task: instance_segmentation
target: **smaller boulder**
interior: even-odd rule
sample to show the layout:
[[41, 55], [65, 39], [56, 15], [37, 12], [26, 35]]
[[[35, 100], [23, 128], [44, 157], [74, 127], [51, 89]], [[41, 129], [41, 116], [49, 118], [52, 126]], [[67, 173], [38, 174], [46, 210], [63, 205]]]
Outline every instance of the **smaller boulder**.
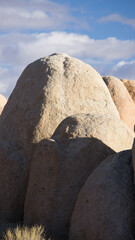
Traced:
[[51, 236], [54, 240], [68, 240], [69, 226], [72, 214], [78, 194], [81, 188], [85, 182], [89, 175], [92, 170], [102, 161], [110, 154], [115, 152], [111, 149], [101, 141], [97, 139], [93, 138], [74, 138], [71, 142], [65, 149], [58, 143], [52, 139], [48, 140], [43, 140], [35, 145], [35, 149], [31, 165], [30, 174], [25, 203], [24, 214], [24, 223], [28, 225], [37, 224], [41, 224], [46, 226], [46, 231], [49, 237]]
[[133, 131], [134, 131], [135, 117], [135, 105], [128, 91], [124, 85], [120, 80], [121, 79], [116, 78], [112, 76], [104, 76], [103, 79], [107, 86], [110, 92], [112, 98], [116, 106], [118, 111], [121, 118], [129, 128]]
[[70, 240], [133, 240], [135, 236], [135, 191], [133, 181], [133, 175], [132, 158], [131, 151], [124, 151], [117, 154], [114, 154], [110, 156], [105, 160], [92, 172], [84, 185], [81, 190], [78, 197], [74, 211], [72, 217], [70, 227]]
[[[68, 117], [63, 120], [57, 128], [54, 133], [52, 137], [54, 139], [58, 142], [65, 148], [65, 147], [70, 145], [71, 140], [77, 138], [96, 138], [100, 140], [105, 144], [115, 151], [117, 152], [129, 149], [133, 148], [132, 147], [133, 142], [134, 138], [134, 133], [119, 119], [113, 116], [109, 116], [97, 114], [94, 115], [90, 114], [77, 114]], [[80, 145], [79, 148], [81, 147]]]

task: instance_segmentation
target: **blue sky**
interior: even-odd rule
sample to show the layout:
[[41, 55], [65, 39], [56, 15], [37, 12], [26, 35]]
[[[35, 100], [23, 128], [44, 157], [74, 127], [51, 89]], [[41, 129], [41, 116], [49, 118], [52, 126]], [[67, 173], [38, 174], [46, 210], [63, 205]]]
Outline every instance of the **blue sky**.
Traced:
[[64, 52], [71, 56], [81, 59], [92, 66], [102, 75], [112, 75], [121, 78], [135, 79], [135, 0], [112, 0], [95, 0], [91, 1], [85, 0], [81, 1], [77, 0], [72, 1], [60, 0], [56, 0], [52, 1], [48, 0], [0, 0], [0, 92], [7, 97], [9, 96], [13, 89], [19, 76], [23, 70], [29, 63], [34, 61], [39, 58], [49, 55], [55, 52]]

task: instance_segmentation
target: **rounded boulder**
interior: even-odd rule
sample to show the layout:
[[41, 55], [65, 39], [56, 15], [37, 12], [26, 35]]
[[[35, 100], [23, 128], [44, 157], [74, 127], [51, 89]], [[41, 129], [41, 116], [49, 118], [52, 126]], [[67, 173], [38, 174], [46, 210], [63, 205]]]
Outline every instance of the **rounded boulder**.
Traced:
[[129, 128], [133, 131], [134, 131], [135, 119], [135, 105], [132, 98], [131, 97], [127, 89], [124, 85], [120, 80], [121, 79], [116, 78], [112, 76], [104, 76], [103, 79], [107, 86], [110, 92], [112, 98], [116, 106], [118, 111], [121, 118]]
[[70, 227], [70, 240], [133, 240], [135, 236], [134, 230], [135, 226], [135, 192], [133, 180], [133, 174], [132, 159], [131, 150], [129, 151], [124, 151], [110, 156], [106, 159], [92, 172], [84, 185], [81, 190], [78, 197], [72, 217]]

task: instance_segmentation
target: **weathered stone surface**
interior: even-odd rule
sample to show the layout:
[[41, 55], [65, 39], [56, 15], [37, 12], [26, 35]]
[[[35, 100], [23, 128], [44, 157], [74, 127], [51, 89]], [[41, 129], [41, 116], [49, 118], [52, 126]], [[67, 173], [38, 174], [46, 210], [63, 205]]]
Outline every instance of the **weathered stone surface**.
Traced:
[[128, 91], [125, 86], [124, 86], [120, 80], [120, 79], [110, 76], [107, 76], [103, 77], [103, 79], [105, 82], [109, 90], [113, 100], [117, 108], [121, 118], [130, 129], [134, 131], [135, 119], [135, 105]]
[[122, 83], [123, 82], [129, 93], [135, 104], [135, 80], [133, 80], [121, 79]]
[[81, 138], [82, 137], [89, 138], [93, 137], [99, 139], [105, 144], [115, 151], [117, 152], [128, 149], [131, 149], [132, 147], [133, 142], [134, 138], [134, 133], [120, 120], [112, 116], [101, 115], [99, 114], [95, 115], [87, 114], [78, 114], [76, 115], [70, 116], [63, 121], [61, 123], [56, 130], [52, 137], [53, 138], [58, 142], [59, 142], [64, 146], [68, 145], [72, 139], [77, 137]]
[[26, 196], [24, 216], [24, 222], [27, 224], [31, 224], [36, 223], [45, 225], [48, 232], [55, 239], [68, 239], [69, 225], [71, 217], [79, 191], [92, 171], [109, 155], [123, 148], [130, 148], [133, 141], [133, 133], [122, 121], [117, 118], [99, 115], [80, 114], [74, 115], [67, 118], [61, 123], [55, 132], [52, 137], [55, 140], [44, 140], [37, 144], [33, 157], [31, 165], [29, 182]]
[[[119, 116], [116, 108], [111, 98], [107, 88], [100, 75], [92, 68], [88, 65], [74, 58], [71, 58], [64, 54], [55, 54], [38, 60], [28, 66], [21, 75], [14, 90], [9, 99], [0, 118], [0, 146], [2, 145], [3, 156], [7, 156], [7, 145], [11, 147], [10, 163], [6, 157], [0, 159], [1, 172], [7, 163], [8, 172], [2, 173], [5, 175], [0, 175], [0, 181], [3, 185], [3, 189], [5, 189], [8, 184], [12, 186], [8, 191], [8, 194], [4, 194], [4, 190], [0, 194], [0, 205], [3, 198], [5, 197], [5, 204], [2, 204], [0, 215], [0, 220], [5, 212], [9, 213], [10, 218], [7, 220], [12, 221], [15, 217], [20, 219], [22, 210], [18, 209], [17, 213], [11, 210], [11, 206], [17, 205], [19, 200], [24, 199], [25, 190], [20, 191], [21, 196], [18, 200], [18, 193], [20, 188], [20, 184], [18, 187], [18, 178], [22, 178], [20, 176], [16, 179], [16, 172], [18, 168], [18, 162], [20, 161], [24, 162], [23, 170], [27, 173], [20, 181], [22, 186], [26, 186], [26, 182], [28, 178], [31, 155], [33, 151], [32, 144], [40, 141], [45, 138], [49, 138], [60, 122], [67, 116], [74, 113], [83, 112], [100, 112], [113, 114]], [[16, 152], [16, 157], [14, 156], [14, 152]], [[14, 164], [10, 166], [13, 160]], [[25, 155], [25, 159], [21, 156]], [[10, 196], [14, 194], [14, 198]], [[21, 202], [19, 206], [23, 206]]]
[[70, 226], [70, 240], [133, 240], [135, 236], [134, 230], [135, 226], [135, 191], [133, 181], [133, 170], [131, 156], [131, 151], [124, 151], [117, 154], [110, 156], [99, 165], [91, 174], [84, 185], [79, 194], [73, 214]]
[[0, 115], [2, 113], [3, 109], [7, 102], [7, 100], [4, 96], [0, 94]]

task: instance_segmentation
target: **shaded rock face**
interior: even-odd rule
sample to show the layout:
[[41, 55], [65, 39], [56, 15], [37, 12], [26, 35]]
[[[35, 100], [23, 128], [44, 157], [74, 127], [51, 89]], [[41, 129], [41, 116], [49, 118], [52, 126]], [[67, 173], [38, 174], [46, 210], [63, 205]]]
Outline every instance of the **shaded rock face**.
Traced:
[[[43, 140], [39, 143], [36, 144], [36, 148], [31, 165], [30, 175], [28, 187], [26, 196], [24, 212], [24, 223], [28, 225], [35, 224], [41, 224], [46, 226], [47, 234], [55, 240], [61, 239], [68, 239], [69, 227], [71, 217], [79, 191], [85, 182], [92, 170], [107, 156], [113, 153], [114, 151], [97, 139], [81, 138], [73, 139], [71, 144], [66, 149], [63, 153], [56, 142], [51, 140]], [[95, 150], [97, 152], [95, 155]]]
[[132, 159], [134, 171], [134, 185], [135, 183], [135, 138], [134, 141], [132, 148]]
[[[67, 118], [59, 125], [52, 137], [55, 140], [44, 140], [36, 144], [31, 164], [30, 175], [26, 197], [24, 215], [24, 224], [31, 224], [36, 223], [45, 225], [48, 232], [54, 239], [68, 239], [69, 225], [72, 214], [79, 191], [87, 179], [90, 173], [109, 155], [122, 148], [131, 147], [133, 139], [133, 133], [125, 125], [122, 121], [116, 118], [99, 115], [81, 114], [74, 115]], [[131, 143], [127, 143], [130, 138]], [[123, 133], [123, 139], [121, 137]]]
[[[9, 212], [10, 219], [5, 217], [5, 220], [11, 221], [15, 218], [19, 220], [22, 215], [22, 210], [18, 207], [18, 211], [15, 213], [11, 210], [11, 206], [17, 205], [21, 206], [25, 195], [29, 173], [31, 155], [33, 152], [33, 144], [38, 142], [45, 138], [49, 138], [60, 122], [67, 116], [74, 113], [82, 112], [86, 113], [91, 112], [99, 112], [113, 114], [119, 118], [119, 115], [106, 86], [101, 77], [95, 70], [88, 65], [74, 58], [72, 58], [64, 54], [54, 54], [52, 55], [38, 60], [28, 66], [24, 71], [20, 77], [13, 92], [10, 97], [7, 104], [4, 109], [0, 118], [0, 146], [2, 146], [2, 155], [0, 161], [1, 170], [3, 173], [0, 177], [0, 182], [5, 190], [7, 185], [12, 186], [12, 187], [8, 189], [8, 194], [5, 194], [4, 191], [0, 192], [0, 204], [5, 196], [5, 206], [3, 202], [0, 208], [1, 210], [0, 219]], [[16, 172], [18, 168], [26, 173], [16, 177]], [[7, 159], [7, 148], [10, 149], [9, 155]], [[18, 194], [21, 184], [22, 186], [22, 191]], [[6, 163], [7, 165], [7, 171], [4, 170]]]
[[13, 149], [12, 145], [4, 144], [5, 145], [0, 144], [0, 197], [0, 219], [5, 222], [16, 222], [20, 220], [22, 221], [24, 212], [23, 210], [24, 208], [24, 202], [25, 198], [28, 179], [28, 169], [26, 168], [27, 164], [27, 160], [23, 152], [20, 150]]
[[134, 102], [135, 104], [135, 80], [133, 80], [121, 79], [121, 80], [127, 89], [130, 95]]
[[3, 109], [7, 102], [6, 98], [2, 95], [0, 93], [0, 115], [2, 113]]
[[99, 165], [92, 173], [87, 180], [80, 192], [78, 197], [74, 211], [72, 217], [70, 227], [70, 240], [133, 240], [135, 236], [135, 191], [133, 181], [133, 171], [131, 157], [131, 151], [124, 151], [117, 154], [110, 156]]
[[128, 91], [124, 85], [120, 80], [120, 79], [110, 76], [106, 76], [102, 78], [105, 82], [109, 90], [113, 100], [116, 106], [121, 118], [130, 129], [134, 131], [135, 119], [135, 105]]

